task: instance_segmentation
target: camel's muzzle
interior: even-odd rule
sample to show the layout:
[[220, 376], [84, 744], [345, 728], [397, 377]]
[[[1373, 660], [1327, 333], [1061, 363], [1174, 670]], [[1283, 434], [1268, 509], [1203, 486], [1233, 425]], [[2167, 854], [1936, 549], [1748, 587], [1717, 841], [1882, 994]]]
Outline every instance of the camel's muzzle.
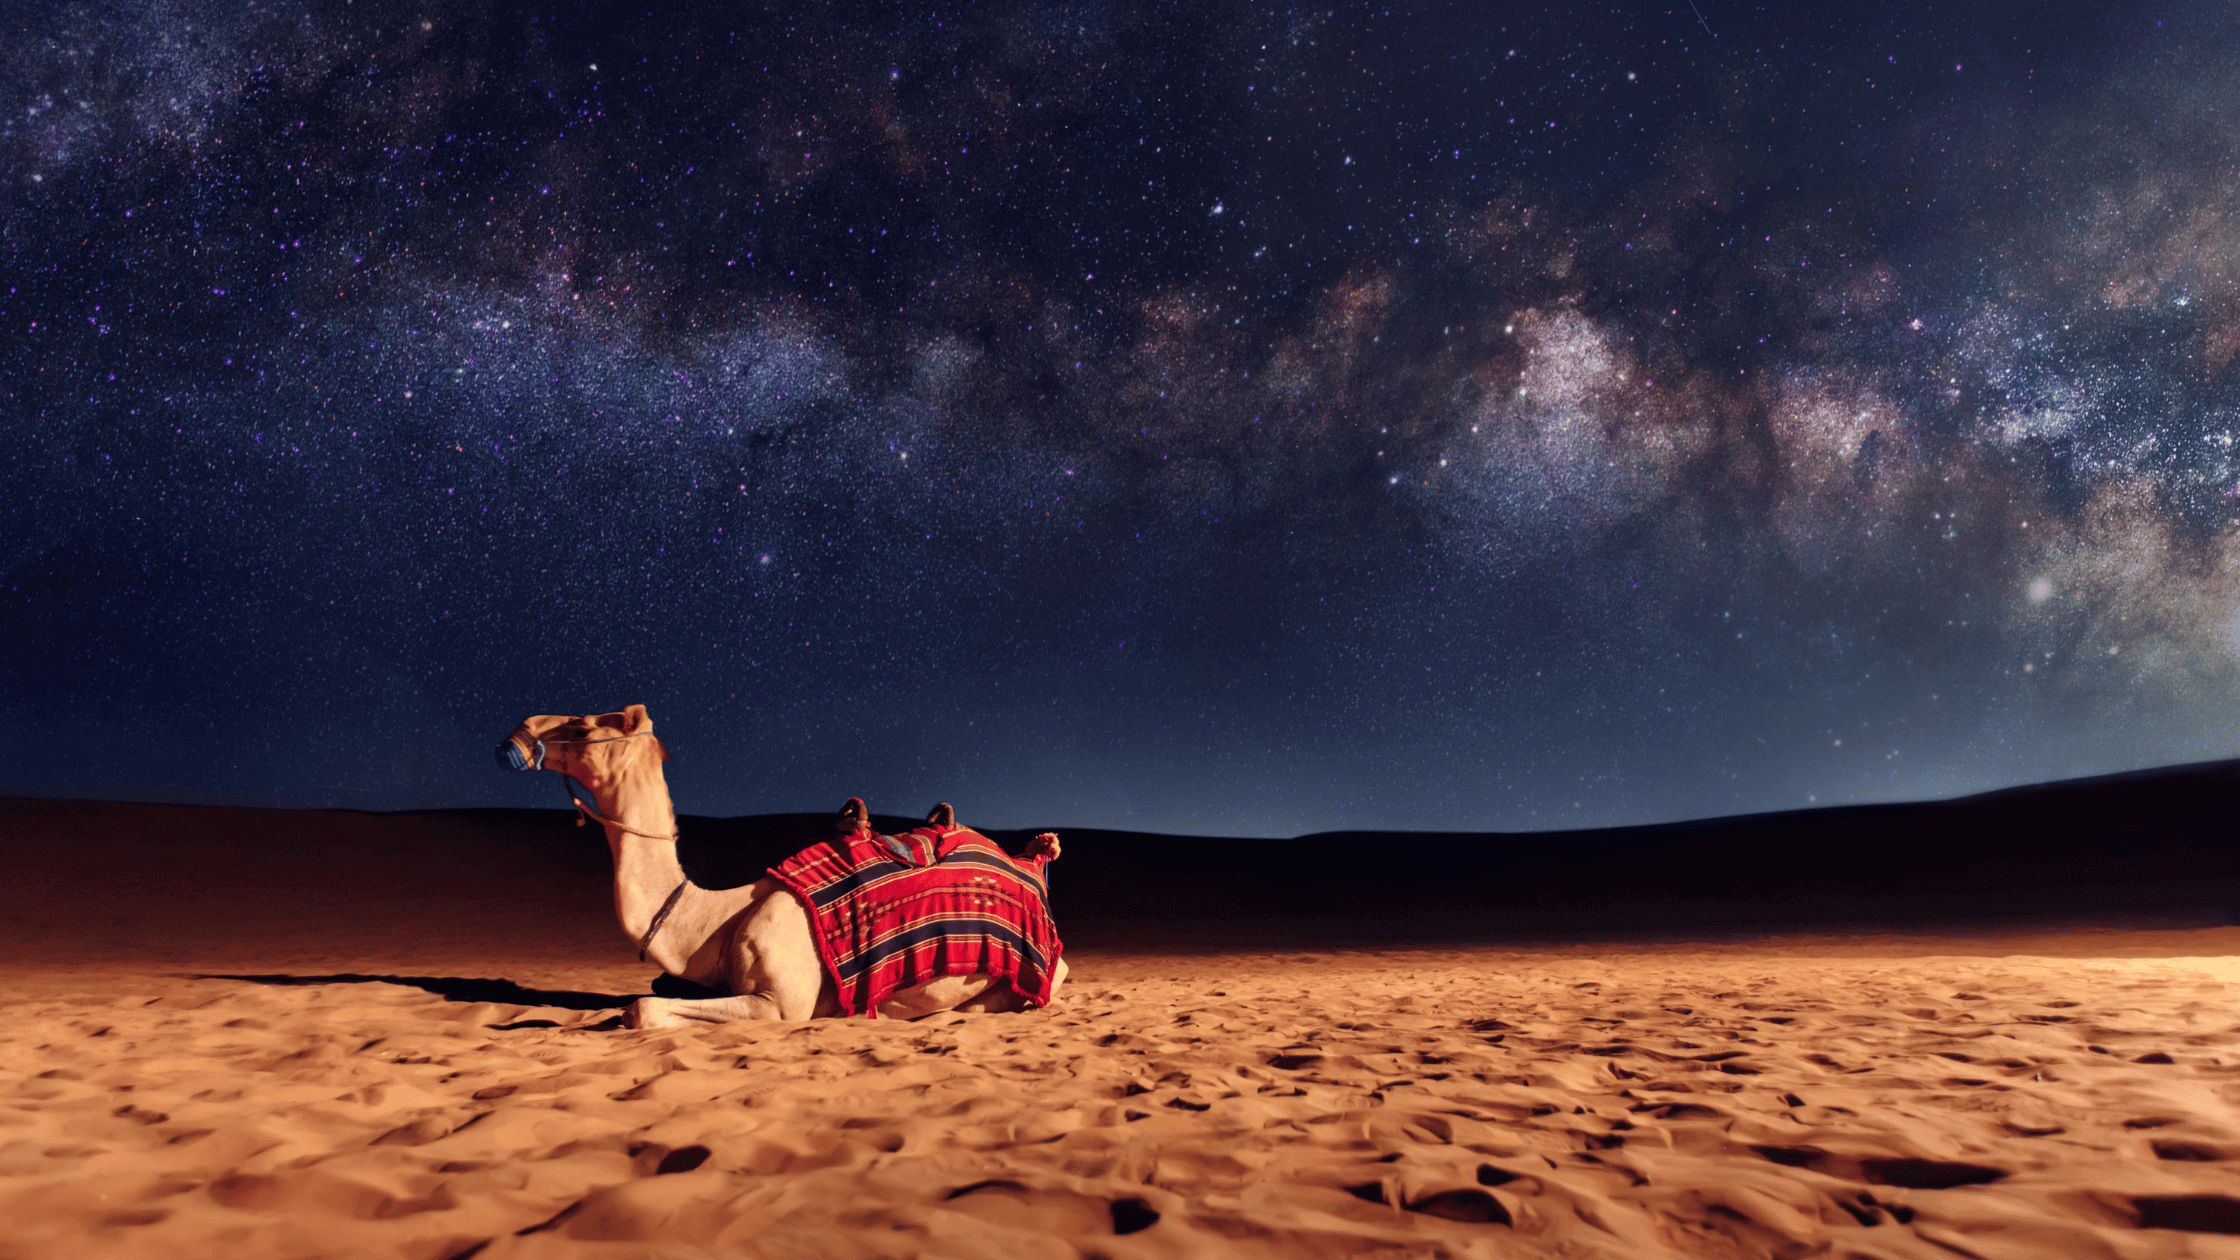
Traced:
[[533, 751], [524, 748], [518, 736], [510, 736], [496, 748], [496, 759], [501, 769], [517, 772], [542, 768], [545, 750], [541, 741], [536, 741]]

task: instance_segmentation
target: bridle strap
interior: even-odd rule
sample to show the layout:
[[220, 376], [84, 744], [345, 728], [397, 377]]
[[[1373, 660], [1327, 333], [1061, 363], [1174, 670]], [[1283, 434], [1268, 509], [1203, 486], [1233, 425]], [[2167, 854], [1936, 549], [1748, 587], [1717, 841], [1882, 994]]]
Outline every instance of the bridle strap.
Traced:
[[639, 731], [626, 735], [607, 739], [555, 740], [532, 739], [533, 753], [528, 769], [544, 769], [547, 745], [589, 745], [613, 742], [649, 734], [651, 731]]
[[[594, 805], [585, 802], [574, 793], [574, 779], [570, 775], [562, 774], [562, 783], [564, 791], [574, 805], [581, 813], [605, 825], [614, 827], [627, 833], [658, 840], [675, 841], [680, 837], [675, 831], [666, 835], [644, 832], [620, 823], [601, 814]], [[579, 817], [576, 824], [583, 825], [583, 818]]]
[[[604, 825], [615, 827], [628, 833], [659, 840], [675, 841], [678, 837], [676, 831], [666, 835], [644, 832], [610, 819], [599, 813], [594, 804], [588, 804], [575, 795], [573, 777], [563, 771], [562, 784], [564, 792], [579, 811]], [[608, 743], [650, 734], [650, 731], [639, 731], [632, 734], [604, 739], [562, 740], [533, 740], [534, 754], [530, 764], [531, 769], [543, 769], [547, 745], [590, 745]], [[576, 825], [584, 825], [584, 819], [579, 816]]]

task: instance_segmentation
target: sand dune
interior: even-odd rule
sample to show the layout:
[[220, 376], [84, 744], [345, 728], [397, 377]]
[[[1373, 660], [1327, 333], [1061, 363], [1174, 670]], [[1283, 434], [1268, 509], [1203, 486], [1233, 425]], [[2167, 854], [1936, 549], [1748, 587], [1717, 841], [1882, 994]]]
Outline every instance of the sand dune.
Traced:
[[[31, 904], [7, 920], [13, 963], [0, 971], [0, 1256], [486, 1256], [1005, 1257], [1406, 1256], [2034, 1258], [2240, 1256], [2240, 929], [1959, 931], [1305, 952], [1252, 944], [1163, 951], [1151, 937], [1077, 945], [1065, 999], [1045, 1012], [622, 1032], [615, 1011], [652, 979], [605, 917], [595, 873], [572, 855], [406, 823], [329, 845], [280, 819], [297, 860], [280, 874], [251, 841], [222, 861], [190, 845], [165, 857], [166, 880], [89, 881], [73, 873], [103, 850], [87, 818], [146, 822], [153, 807], [56, 807], [16, 815], [44, 845], [76, 826], [79, 845], [10, 874]], [[358, 881], [305, 915], [232, 903], [330, 887]]]
[[[1046, 1012], [922, 1021], [733, 1026], [689, 1034], [606, 1031], [607, 1011], [448, 1000], [411, 983], [356, 978], [307, 983], [160, 974], [15, 977], [0, 1062], [0, 1208], [9, 1256], [172, 1255], [1320, 1256], [1414, 1255], [2018, 1257], [2240, 1255], [2240, 1131], [2229, 963], [2222, 959], [1877, 958], [1667, 949], [1626, 955], [1475, 951], [1084, 957], [1068, 1000]], [[612, 967], [547, 977], [611, 984]]]

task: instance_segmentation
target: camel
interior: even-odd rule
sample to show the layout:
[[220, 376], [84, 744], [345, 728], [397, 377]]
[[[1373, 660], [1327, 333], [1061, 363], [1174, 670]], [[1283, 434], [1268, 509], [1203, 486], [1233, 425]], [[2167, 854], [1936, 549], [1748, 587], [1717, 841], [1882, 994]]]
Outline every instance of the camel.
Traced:
[[[722, 890], [701, 888], [688, 880], [677, 857], [675, 815], [661, 765], [667, 758], [644, 705], [633, 704], [613, 713], [581, 717], [542, 715], [528, 718], [497, 748], [500, 764], [512, 770], [549, 769], [582, 786], [594, 800], [588, 805], [565, 783], [580, 812], [604, 825], [614, 864], [616, 912], [622, 929], [646, 957], [673, 976], [729, 995], [703, 999], [642, 998], [629, 1007], [625, 1022], [631, 1028], [660, 1028], [756, 1019], [795, 1021], [841, 1014], [838, 988], [813, 939], [812, 912], [794, 890], [769, 875], [748, 886]], [[1022, 1001], [1011, 983], [989, 972], [972, 972], [896, 989], [874, 1008], [881, 1017], [913, 1019], [945, 1011], [986, 1012], [1021, 1009]], [[839, 831], [870, 836], [867, 809], [853, 797], [839, 815]], [[1047, 832], [1035, 839], [1027, 856], [1059, 856], [1058, 837]], [[953, 826], [953, 811], [943, 803], [928, 822]], [[1067, 976], [1062, 956], [1052, 969], [1052, 997]]]

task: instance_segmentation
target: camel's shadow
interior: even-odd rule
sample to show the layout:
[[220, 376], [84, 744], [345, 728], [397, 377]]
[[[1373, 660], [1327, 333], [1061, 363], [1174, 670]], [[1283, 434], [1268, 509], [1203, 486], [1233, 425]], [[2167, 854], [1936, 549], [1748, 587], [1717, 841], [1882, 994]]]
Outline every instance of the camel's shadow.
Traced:
[[[579, 1011], [620, 1010], [646, 994], [617, 995], [576, 991], [535, 989], [505, 979], [356, 974], [299, 975], [291, 974], [210, 974], [196, 975], [197, 979], [220, 979], [279, 986], [380, 983], [414, 987], [453, 1002], [505, 1004], [558, 1008]], [[559, 1026], [555, 1020], [528, 1020], [493, 1026], [501, 1029]], [[657, 980], [654, 986], [657, 993], [669, 986]]]

